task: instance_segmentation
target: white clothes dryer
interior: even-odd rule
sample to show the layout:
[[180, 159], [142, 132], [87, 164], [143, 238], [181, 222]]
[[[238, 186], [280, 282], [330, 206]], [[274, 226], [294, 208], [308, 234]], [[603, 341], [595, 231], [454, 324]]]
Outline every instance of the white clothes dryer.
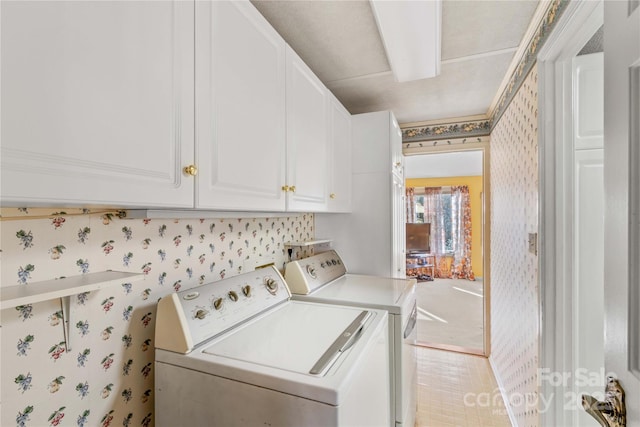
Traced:
[[417, 335], [417, 310], [415, 289], [416, 279], [400, 279], [363, 275], [349, 274], [342, 260], [333, 249], [307, 258], [288, 263], [285, 272], [285, 280], [295, 300], [332, 304], [356, 306], [362, 308], [386, 310], [389, 314], [389, 331], [390, 353], [389, 357], [390, 387], [390, 425], [398, 427], [414, 427], [416, 414], [417, 372], [416, 350], [415, 346]]

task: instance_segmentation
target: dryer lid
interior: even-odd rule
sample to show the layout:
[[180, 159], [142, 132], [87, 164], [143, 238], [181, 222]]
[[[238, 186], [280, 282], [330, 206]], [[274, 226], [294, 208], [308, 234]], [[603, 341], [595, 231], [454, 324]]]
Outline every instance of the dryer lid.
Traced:
[[415, 279], [398, 279], [364, 275], [347, 274], [305, 296], [304, 300], [337, 304], [347, 304], [362, 307], [369, 307], [386, 310], [393, 314], [399, 314], [404, 310], [410, 310], [415, 298]]

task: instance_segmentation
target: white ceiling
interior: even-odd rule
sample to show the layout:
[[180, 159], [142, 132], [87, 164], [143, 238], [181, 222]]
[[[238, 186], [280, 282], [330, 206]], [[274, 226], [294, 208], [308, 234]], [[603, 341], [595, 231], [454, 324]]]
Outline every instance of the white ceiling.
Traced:
[[452, 153], [445, 153], [405, 156], [405, 178], [430, 178], [443, 177], [466, 176], [481, 176], [483, 170], [482, 151], [467, 151]]
[[441, 74], [434, 78], [402, 83], [394, 81], [368, 0], [305, 0], [251, 0], [256, 7], [352, 114], [384, 110], [392, 110], [400, 123], [442, 119], [482, 114], [487, 112], [538, 5], [538, 0], [442, 0], [442, 57]]

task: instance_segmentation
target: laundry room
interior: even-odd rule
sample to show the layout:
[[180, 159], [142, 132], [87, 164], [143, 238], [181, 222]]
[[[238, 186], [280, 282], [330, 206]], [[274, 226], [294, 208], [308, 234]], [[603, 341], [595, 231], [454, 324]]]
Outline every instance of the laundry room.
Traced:
[[[0, 0], [0, 426], [77, 427], [276, 426], [280, 427], [585, 426], [622, 413], [620, 398], [640, 402], [640, 301], [637, 256], [640, 252], [639, 191], [638, 113], [640, 100], [640, 2], [540, 0], [319, 1], [257, 0], [38, 1]], [[544, 373], [560, 374], [586, 367], [604, 383], [591, 386], [546, 383]], [[628, 425], [640, 424], [639, 409], [628, 404]], [[625, 392], [602, 394], [605, 380], [608, 388], [624, 387]], [[616, 372], [619, 378], [603, 378], [604, 371]], [[568, 406], [558, 397], [574, 395]]]

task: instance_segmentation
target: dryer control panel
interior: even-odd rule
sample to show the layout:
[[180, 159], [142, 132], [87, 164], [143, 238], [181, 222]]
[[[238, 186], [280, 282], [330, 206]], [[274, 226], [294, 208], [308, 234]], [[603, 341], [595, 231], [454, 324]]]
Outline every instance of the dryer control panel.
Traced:
[[185, 354], [201, 343], [256, 315], [261, 313], [289, 299], [290, 293], [282, 276], [275, 267], [271, 266], [165, 296], [158, 303], [156, 318], [155, 347]]
[[291, 262], [286, 266], [285, 275], [285, 280], [292, 294], [307, 295], [326, 284], [346, 274], [346, 267], [337, 253], [333, 249], [304, 259]]

